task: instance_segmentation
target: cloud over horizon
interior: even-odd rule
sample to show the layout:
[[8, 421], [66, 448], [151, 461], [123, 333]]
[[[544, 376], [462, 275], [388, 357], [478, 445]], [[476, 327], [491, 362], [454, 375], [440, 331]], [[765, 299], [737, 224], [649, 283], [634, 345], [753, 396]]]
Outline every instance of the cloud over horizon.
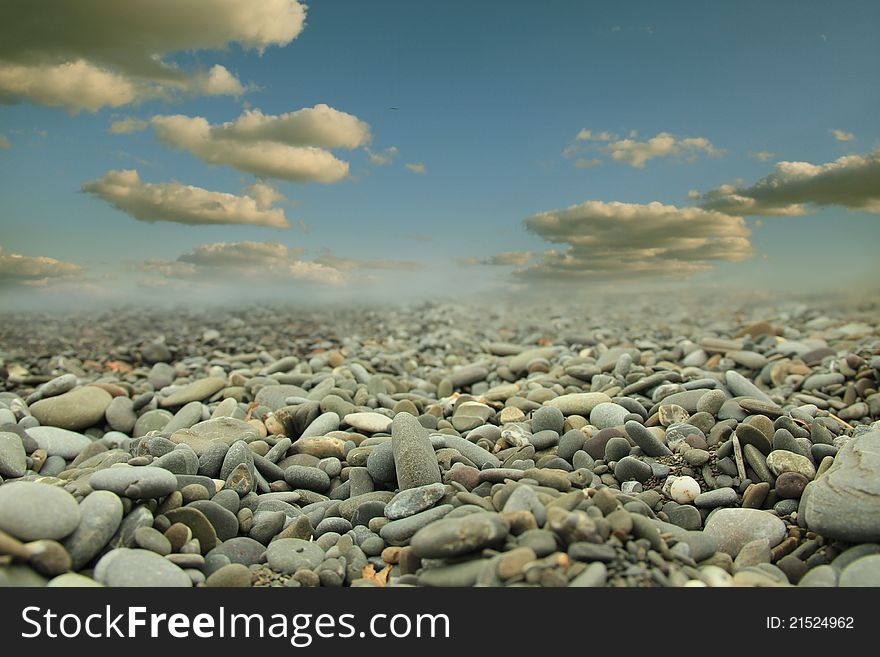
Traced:
[[513, 276], [524, 281], [565, 282], [679, 278], [710, 269], [717, 261], [736, 262], [752, 257], [754, 251], [748, 238], [750, 231], [742, 218], [698, 208], [681, 208], [656, 202], [646, 204], [588, 201], [565, 209], [540, 213], [525, 220], [526, 229], [549, 242], [567, 245], [566, 249], [550, 249], [538, 254], [535, 264], [518, 267]]
[[193, 95], [239, 95], [247, 89], [227, 68], [217, 64], [204, 71], [187, 72], [166, 58], [174, 53], [224, 49], [233, 43], [260, 53], [270, 46], [285, 46], [298, 36], [304, 28], [306, 7], [294, 0], [188, 0], [185, 4], [172, 0], [129, 0], [123, 4], [112, 0], [96, 0], [58, 3], [51, 0], [31, 0], [9, 5], [0, 27], [0, 102], [12, 103], [26, 101], [49, 106], [60, 106], [73, 113], [132, 104], [155, 98], [170, 98], [182, 93]]
[[[323, 104], [319, 105], [276, 116], [263, 114], [259, 109], [247, 110], [236, 120], [220, 124], [212, 124], [202, 116], [156, 115], [149, 121], [160, 141], [177, 149], [187, 151], [209, 164], [226, 165], [256, 175], [297, 182], [336, 183], [348, 175], [349, 163], [337, 158], [327, 148], [353, 149], [370, 142], [370, 126], [356, 117]], [[124, 132], [136, 129], [142, 125], [136, 121], [116, 122], [110, 131]]]
[[269, 186], [259, 182], [246, 189], [244, 195], [217, 192], [176, 182], [162, 183], [143, 183], [136, 170], [110, 170], [99, 179], [82, 185], [82, 191], [95, 195], [138, 220], [151, 223], [163, 221], [192, 225], [223, 224], [237, 224], [283, 228], [290, 226], [283, 209], [273, 207], [273, 203], [286, 198]]
[[773, 172], [749, 187], [739, 187], [732, 185], [722, 185], [703, 194], [701, 205], [704, 209], [739, 215], [788, 216], [802, 215], [823, 206], [838, 205], [851, 210], [880, 213], [880, 148], [866, 155], [847, 155], [830, 162], [817, 165], [807, 162], [793, 162], [785, 161], [777, 163]]
[[0, 286], [7, 284], [22, 284], [32, 286], [45, 286], [54, 281], [61, 281], [79, 278], [85, 273], [85, 269], [79, 265], [63, 262], [53, 258], [44, 256], [28, 256], [9, 252], [0, 244]]
[[[638, 141], [636, 132], [632, 130], [627, 138], [619, 139], [617, 134], [605, 131], [597, 133], [587, 129], [581, 129], [575, 137], [574, 141], [565, 148], [562, 153], [565, 158], [570, 159], [585, 153], [599, 153], [607, 155], [613, 160], [637, 168], [643, 168], [650, 159], [669, 157], [688, 162], [696, 160], [700, 155], [719, 156], [724, 152], [718, 149], [705, 137], [691, 137], [679, 138], [667, 132], [661, 132], [646, 141]], [[579, 157], [573, 163], [576, 168], [590, 168], [602, 164], [602, 159]]]

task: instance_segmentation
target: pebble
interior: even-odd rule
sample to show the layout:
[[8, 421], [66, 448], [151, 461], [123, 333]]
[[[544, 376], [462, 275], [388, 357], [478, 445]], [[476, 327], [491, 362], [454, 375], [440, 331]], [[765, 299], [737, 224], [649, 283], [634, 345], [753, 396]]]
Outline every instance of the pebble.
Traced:
[[410, 543], [414, 553], [423, 558], [443, 558], [461, 555], [486, 547], [498, 545], [508, 536], [509, 526], [500, 515], [492, 513], [476, 513], [467, 516], [456, 518], [446, 518], [434, 522], [416, 532]]
[[316, 543], [296, 538], [284, 538], [272, 542], [266, 550], [266, 557], [268, 565], [275, 570], [285, 573], [293, 573], [303, 568], [314, 569], [324, 560], [324, 551]]
[[0, 476], [7, 478], [16, 478], [21, 477], [27, 472], [27, 456], [21, 439], [17, 434], [10, 432], [4, 432], [0, 431]]
[[395, 416], [392, 425], [392, 450], [398, 486], [402, 490], [441, 482], [441, 475], [433, 446], [427, 432], [414, 416], [404, 412]]
[[670, 497], [680, 504], [688, 504], [693, 502], [701, 493], [701, 489], [699, 483], [693, 478], [689, 476], [682, 476], [677, 478], [670, 487]]
[[177, 489], [178, 482], [174, 474], [162, 468], [150, 467], [117, 466], [98, 471], [92, 474], [89, 479], [89, 485], [95, 490], [109, 490], [119, 495], [134, 499], [160, 498], [169, 494]]
[[107, 552], [98, 562], [94, 570], [94, 579], [109, 587], [191, 587], [192, 583], [188, 575], [179, 567], [163, 557], [153, 552], [141, 549], [119, 548]]
[[431, 507], [445, 495], [446, 487], [440, 483], [435, 483], [404, 490], [393, 497], [384, 507], [384, 515], [391, 520], [409, 517]]
[[74, 532], [64, 540], [64, 545], [71, 558], [72, 568], [77, 571], [90, 562], [111, 540], [119, 528], [123, 518], [124, 506], [119, 497], [112, 492], [99, 490], [91, 493], [80, 502], [79, 508], [81, 519]]
[[81, 514], [79, 506], [75, 498], [64, 489], [46, 484], [24, 481], [4, 483], [0, 488], [0, 529], [23, 541], [31, 541], [41, 539], [62, 539], [74, 532], [80, 522]]
[[84, 449], [92, 443], [91, 439], [84, 435], [62, 428], [47, 426], [40, 426], [27, 429], [26, 434], [34, 439], [40, 449], [44, 450], [49, 456], [57, 456], [67, 460], [72, 460]]
[[776, 516], [761, 510], [741, 508], [742, 509], [719, 509], [713, 512], [706, 521], [704, 533], [714, 538], [720, 551], [726, 553], [735, 558], [743, 546], [755, 540], [762, 539], [766, 540], [771, 548], [781, 542], [786, 533], [785, 523]]
[[32, 415], [39, 421], [41, 425], [57, 427], [73, 431], [84, 429], [94, 425], [104, 418], [105, 412], [111, 403], [113, 398], [109, 393], [95, 386], [85, 386], [57, 396], [45, 398], [32, 404], [29, 409]]

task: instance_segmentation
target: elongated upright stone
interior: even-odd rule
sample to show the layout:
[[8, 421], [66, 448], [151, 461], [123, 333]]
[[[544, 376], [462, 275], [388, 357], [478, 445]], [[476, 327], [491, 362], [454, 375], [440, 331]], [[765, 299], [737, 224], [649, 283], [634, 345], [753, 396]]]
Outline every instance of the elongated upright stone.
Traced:
[[403, 490], [441, 482], [441, 476], [439, 467], [432, 444], [427, 432], [413, 415], [402, 411], [394, 417], [392, 424], [392, 448], [399, 490]]

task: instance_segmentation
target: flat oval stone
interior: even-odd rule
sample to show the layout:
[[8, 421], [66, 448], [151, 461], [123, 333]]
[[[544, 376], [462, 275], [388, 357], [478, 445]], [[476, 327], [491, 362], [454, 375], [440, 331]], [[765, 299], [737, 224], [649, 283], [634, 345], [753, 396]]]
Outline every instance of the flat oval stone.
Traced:
[[75, 498], [64, 489], [47, 484], [24, 481], [4, 483], [0, 488], [0, 529], [23, 541], [32, 541], [42, 539], [60, 540], [71, 534], [78, 527], [81, 517], [81, 512]]
[[815, 468], [808, 458], [796, 453], [784, 450], [776, 450], [771, 452], [767, 457], [767, 465], [774, 474], [778, 476], [786, 472], [794, 472], [800, 474], [811, 481], [815, 476], [816, 472]]
[[718, 550], [726, 553], [735, 558], [743, 546], [752, 541], [760, 539], [766, 539], [770, 547], [774, 547], [782, 541], [786, 533], [785, 523], [775, 515], [761, 510], [741, 508], [743, 509], [719, 509], [710, 514], [705, 525], [704, 532], [716, 540]]
[[672, 453], [667, 446], [645, 426], [634, 420], [626, 421], [624, 426], [628, 436], [641, 448], [645, 455], [655, 457], [670, 455]]
[[117, 495], [109, 491], [98, 490], [91, 493], [80, 502], [81, 521], [74, 532], [64, 540], [64, 545], [70, 556], [73, 570], [79, 570], [93, 559], [109, 542], [120, 526], [123, 516], [123, 503]]
[[190, 528], [194, 538], [198, 539], [200, 544], [201, 552], [204, 555], [216, 547], [218, 540], [216, 531], [204, 513], [197, 509], [189, 506], [166, 511], [164, 514], [172, 524], [177, 523], [183, 524]]
[[189, 588], [193, 585], [189, 576], [179, 567], [167, 559], [151, 551], [140, 549], [117, 548], [104, 555], [95, 567], [94, 574], [95, 580], [110, 587], [174, 587]]
[[46, 426], [27, 428], [26, 433], [50, 456], [58, 456], [66, 460], [72, 460], [84, 449], [89, 446], [92, 442], [87, 436], [62, 428]]
[[171, 442], [188, 444], [199, 457], [215, 442], [221, 442], [227, 445], [231, 445], [239, 440], [256, 439], [258, 435], [254, 428], [242, 420], [226, 417], [221, 417], [201, 422], [187, 429], [182, 429], [173, 433], [170, 438]]
[[404, 411], [396, 415], [392, 423], [392, 449], [397, 477], [398, 486], [400, 490], [441, 482], [441, 476], [439, 466], [431, 440], [426, 431], [414, 416]]
[[411, 516], [432, 506], [444, 496], [446, 489], [444, 484], [436, 483], [401, 491], [384, 507], [384, 513], [387, 518], [394, 520]]
[[198, 380], [191, 383], [161, 400], [160, 405], [164, 408], [179, 406], [195, 401], [201, 401], [215, 394], [225, 387], [226, 383], [224, 379], [217, 377], [210, 377]]
[[27, 470], [27, 456], [21, 439], [17, 434], [10, 432], [0, 432], [0, 476], [8, 478], [17, 478], [23, 476]]
[[344, 416], [343, 421], [353, 428], [368, 433], [387, 432], [391, 430], [392, 418], [377, 412], [354, 412]]
[[626, 417], [630, 414], [630, 411], [621, 405], [611, 402], [603, 402], [598, 404], [591, 410], [589, 415], [590, 423], [600, 429], [616, 427], [623, 425]]
[[293, 573], [303, 568], [312, 569], [316, 568], [324, 559], [325, 554], [323, 549], [314, 542], [293, 538], [285, 538], [273, 541], [266, 550], [266, 556], [268, 564], [272, 569], [286, 573]]
[[485, 547], [496, 546], [504, 541], [509, 532], [509, 525], [500, 515], [492, 513], [476, 513], [463, 517], [438, 520], [421, 529], [412, 537], [410, 544], [414, 553], [423, 558], [444, 558], [465, 554]]
[[599, 392], [590, 392], [586, 393], [574, 393], [562, 395], [549, 400], [545, 405], [559, 409], [565, 416], [578, 415], [589, 417], [593, 409], [601, 403], [611, 403], [611, 399], [607, 394]]
[[161, 498], [176, 490], [178, 485], [177, 477], [172, 473], [161, 468], [153, 467], [116, 466], [93, 472], [89, 479], [89, 485], [95, 490], [109, 490], [119, 495], [134, 499]]
[[39, 420], [41, 425], [58, 427], [74, 431], [91, 427], [104, 419], [105, 411], [114, 399], [109, 393], [102, 389], [94, 386], [85, 386], [57, 396], [47, 398], [31, 404], [30, 408], [31, 414]]

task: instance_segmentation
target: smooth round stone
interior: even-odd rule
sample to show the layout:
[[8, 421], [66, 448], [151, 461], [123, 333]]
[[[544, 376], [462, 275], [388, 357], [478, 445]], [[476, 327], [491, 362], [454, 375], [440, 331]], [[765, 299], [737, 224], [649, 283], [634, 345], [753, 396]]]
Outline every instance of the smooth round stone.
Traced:
[[670, 497], [680, 504], [691, 504], [701, 492], [700, 484], [693, 478], [689, 476], [680, 476], [670, 485]]
[[[552, 406], [543, 406], [533, 412], [531, 420], [531, 426], [533, 433], [546, 430], [554, 431], [558, 434], [563, 434], [564, 428], [565, 417], [560, 409]], [[582, 435], [580, 440], [583, 441]]]
[[284, 470], [284, 480], [294, 489], [304, 489], [319, 492], [326, 492], [330, 487], [330, 477], [324, 471], [319, 468], [299, 465], [293, 465]]
[[179, 406], [195, 401], [200, 401], [204, 400], [218, 392], [226, 386], [226, 380], [218, 377], [208, 377], [208, 378], [197, 380], [174, 392], [160, 401], [160, 405], [164, 408]]
[[192, 587], [192, 582], [187, 574], [179, 567], [167, 559], [151, 551], [140, 549], [118, 548], [109, 552], [100, 559], [94, 570], [95, 580], [110, 587]]
[[[207, 564], [225, 559], [227, 563], [238, 563], [247, 566], [261, 562], [267, 548], [257, 541], [249, 537], [236, 537], [223, 542], [205, 555]], [[218, 568], [208, 568], [208, 576]]]
[[152, 431], [161, 431], [168, 425], [174, 416], [168, 411], [163, 409], [155, 409], [146, 412], [139, 416], [132, 431], [133, 437], [141, 437]]
[[735, 558], [743, 546], [750, 542], [760, 539], [767, 540], [770, 547], [774, 547], [782, 541], [786, 534], [786, 527], [784, 522], [773, 514], [761, 510], [741, 508], [742, 509], [719, 509], [711, 513], [705, 524], [704, 532], [715, 539], [719, 551], [724, 552]]
[[133, 429], [137, 420], [137, 416], [133, 409], [133, 402], [127, 397], [122, 396], [113, 398], [105, 412], [105, 418], [109, 426], [114, 430], [129, 434]]
[[462, 517], [438, 520], [421, 529], [412, 537], [410, 544], [414, 553], [422, 558], [445, 558], [464, 554], [486, 547], [495, 546], [503, 542], [509, 532], [509, 525], [500, 515], [492, 513], [476, 513]]
[[67, 460], [72, 460], [84, 449], [90, 445], [92, 441], [87, 436], [62, 428], [47, 426], [40, 426], [27, 429], [26, 432], [50, 457], [57, 456]]
[[630, 454], [630, 442], [625, 438], [617, 436], [618, 437], [613, 437], [606, 443], [604, 456], [606, 463], [619, 461]]
[[217, 533], [213, 526], [204, 513], [191, 506], [187, 506], [167, 511], [164, 514], [171, 523], [180, 523], [189, 527], [194, 538], [198, 540], [202, 554], [206, 554], [212, 550], [217, 544]]
[[253, 439], [259, 438], [254, 428], [244, 421], [233, 418], [221, 417], [200, 422], [188, 429], [181, 429], [173, 433], [170, 438], [171, 442], [187, 444], [192, 448], [199, 457], [208, 450], [214, 442], [220, 441], [228, 446], [240, 440], [247, 440], [249, 436]]
[[122, 521], [124, 511], [122, 502], [117, 495], [109, 491], [98, 490], [93, 492], [83, 499], [79, 505], [82, 518], [75, 531], [65, 539], [64, 545], [70, 556], [73, 570], [78, 570], [87, 564], [106, 546], [116, 533]]
[[136, 529], [134, 533], [134, 539], [135, 543], [138, 547], [155, 553], [164, 556], [172, 552], [172, 547], [170, 541], [159, 531], [151, 527], [144, 526]]
[[286, 538], [273, 541], [266, 550], [266, 556], [269, 567], [277, 571], [285, 573], [293, 573], [303, 568], [314, 569], [324, 560], [325, 552], [316, 543], [296, 538]]
[[837, 570], [828, 564], [824, 564], [811, 569], [802, 577], [798, 583], [798, 587], [838, 587], [839, 574]]
[[710, 459], [710, 455], [708, 451], [701, 449], [691, 449], [684, 453], [684, 460], [691, 466], [696, 467], [700, 467], [706, 464]]
[[450, 504], [446, 504], [430, 508], [424, 511], [402, 518], [388, 522], [378, 530], [380, 537], [390, 545], [405, 545], [419, 531], [426, 526], [442, 518], [455, 508]]
[[767, 457], [767, 465], [770, 469], [777, 477], [783, 473], [788, 472], [795, 472], [800, 474], [810, 481], [815, 477], [816, 471], [815, 466], [805, 457], [799, 454], [783, 450], [773, 450]]
[[876, 587], [880, 586], [880, 554], [872, 555], [861, 557], [844, 568], [840, 575], [839, 586], [844, 587]]
[[589, 417], [590, 423], [600, 429], [622, 426], [630, 412], [627, 408], [612, 402], [603, 402], [596, 405], [591, 411]]
[[702, 493], [695, 498], [694, 505], [700, 508], [713, 508], [725, 506], [730, 506], [736, 504], [738, 499], [737, 493], [734, 489], [727, 487], [723, 487]]
[[46, 588], [75, 588], [98, 587], [103, 587], [102, 584], [89, 577], [77, 573], [69, 572], [57, 576], [48, 581]]
[[799, 499], [802, 495], [805, 488], [809, 481], [806, 477], [799, 473], [795, 472], [784, 472], [777, 478], [775, 488], [777, 496], [782, 499]]
[[501, 461], [494, 455], [485, 449], [465, 439], [458, 436], [443, 435], [443, 441], [445, 446], [456, 450], [473, 463], [478, 468], [484, 468], [487, 464], [493, 467], [500, 467]]
[[[400, 490], [441, 482], [441, 476], [438, 463], [430, 437], [415, 417], [403, 411], [395, 416], [392, 423], [392, 449], [398, 485]], [[367, 466], [369, 470], [369, 458]]]
[[442, 483], [437, 483], [401, 491], [384, 507], [384, 515], [391, 520], [403, 518], [413, 515], [431, 507], [445, 495], [446, 487]]
[[113, 398], [109, 393], [102, 389], [94, 386], [85, 386], [63, 394], [38, 401], [30, 405], [30, 413], [38, 419], [43, 426], [53, 426], [75, 431], [90, 427], [104, 419], [105, 411], [111, 403]]
[[251, 587], [253, 578], [250, 570], [246, 565], [235, 563], [231, 563], [222, 567], [210, 575], [206, 580], [205, 585], [211, 588], [242, 588]]
[[594, 408], [601, 403], [611, 403], [611, 399], [607, 394], [599, 392], [589, 392], [587, 393], [575, 393], [563, 395], [554, 398], [547, 401], [545, 405], [558, 409], [562, 412], [564, 416], [577, 415], [588, 417]]
[[655, 457], [670, 455], [672, 453], [667, 446], [645, 426], [638, 422], [631, 420], [625, 423], [625, 429], [629, 437], [641, 448], [645, 455]]
[[705, 412], [715, 416], [719, 411], [724, 403], [727, 399], [727, 395], [721, 390], [714, 389], [709, 391], [702, 395], [696, 403], [695, 410], [698, 412]]
[[728, 389], [736, 396], [753, 398], [769, 404], [775, 404], [769, 396], [758, 388], [755, 384], [734, 370], [729, 370], [725, 372], [725, 381]]
[[286, 399], [290, 397], [304, 397], [307, 392], [300, 387], [293, 385], [282, 384], [280, 385], [267, 385], [262, 387], [255, 395], [254, 400], [256, 404], [267, 407], [271, 411], [276, 411], [287, 405]]
[[17, 478], [23, 476], [27, 470], [27, 456], [20, 437], [16, 434], [11, 432], [0, 432], [0, 476], [8, 478]]
[[101, 470], [92, 474], [89, 479], [89, 485], [95, 490], [110, 490], [118, 495], [134, 499], [143, 499], [164, 497], [177, 489], [177, 477], [170, 472], [161, 468], [150, 467], [115, 466]]
[[805, 488], [801, 501], [800, 512], [809, 528], [824, 537], [837, 539], [853, 543], [880, 542], [880, 477], [876, 476], [880, 468], [880, 431], [875, 430], [852, 438], [840, 450], [829, 469]]
[[163, 431], [170, 434], [182, 429], [190, 428], [201, 421], [204, 405], [200, 402], [190, 402], [179, 409], [163, 428]]
[[633, 480], [643, 483], [652, 477], [653, 473], [651, 466], [635, 457], [627, 456], [620, 460], [615, 467], [614, 472], [614, 476], [619, 482], [623, 482]]
[[750, 444], [756, 447], [762, 454], [767, 455], [771, 453], [772, 446], [771, 441], [764, 433], [752, 425], [743, 423], [736, 427], [736, 435], [742, 445]]
[[60, 540], [74, 532], [79, 524], [81, 517], [80, 509], [74, 497], [64, 489], [41, 483], [18, 481], [0, 485], [0, 529], [22, 541], [32, 541], [42, 539]]
[[202, 512], [214, 528], [218, 539], [225, 541], [236, 536], [239, 530], [239, 521], [236, 514], [214, 501], [204, 500], [197, 500], [186, 506], [194, 508]]
[[343, 419], [348, 425], [360, 431], [369, 433], [386, 432], [390, 431], [392, 422], [392, 418], [377, 412], [358, 412], [347, 414]]
[[318, 437], [323, 436], [331, 432], [339, 429], [340, 421], [340, 417], [336, 412], [330, 411], [321, 414], [307, 426], [300, 436], [300, 438]]

